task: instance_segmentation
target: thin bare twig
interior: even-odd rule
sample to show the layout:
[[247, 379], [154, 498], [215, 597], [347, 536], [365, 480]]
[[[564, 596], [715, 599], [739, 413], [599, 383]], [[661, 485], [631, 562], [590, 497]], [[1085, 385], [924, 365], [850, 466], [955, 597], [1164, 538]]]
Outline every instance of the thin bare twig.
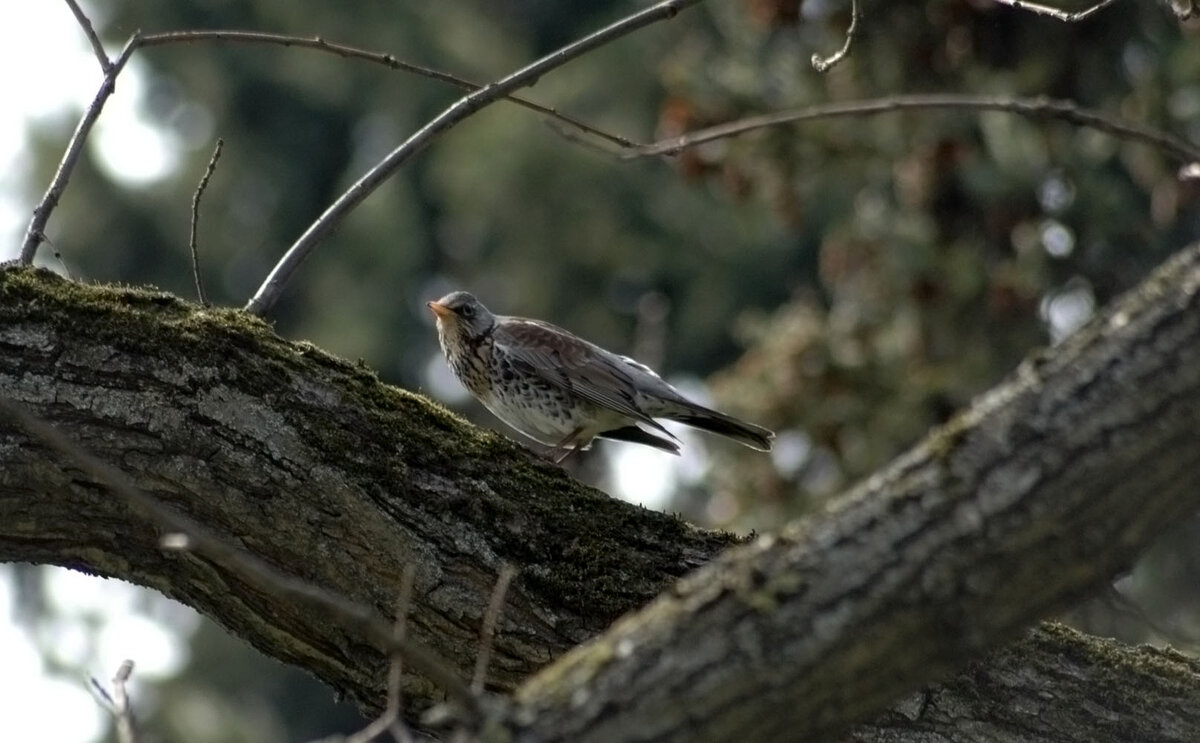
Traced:
[[848, 54], [852, 44], [857, 35], [861, 15], [858, 0], [851, 0], [851, 20], [847, 30], [843, 46], [834, 54], [824, 58], [814, 53], [811, 58], [811, 64], [817, 72], [825, 72], [840, 62]]
[[199, 301], [202, 306], [209, 307], [210, 303], [203, 284], [200, 266], [197, 234], [200, 202], [221, 155], [223, 147], [223, 138], [218, 138], [212, 155], [204, 173], [193, 196], [191, 210], [191, 220], [189, 244], [191, 255], [193, 272]]
[[[386, 729], [390, 731], [396, 743], [410, 743], [411, 736], [400, 715], [403, 706], [402, 699], [403, 655], [394, 652], [389, 669], [387, 706], [381, 720], [388, 719]], [[415, 577], [415, 568], [411, 565], [405, 565], [401, 577], [401, 584], [393, 633], [396, 643], [405, 640], [407, 630], [407, 619]]]
[[[367, 606], [282, 572], [256, 556], [227, 542], [194, 520], [177, 512], [141, 490], [125, 473], [84, 450], [53, 426], [30, 413], [24, 406], [11, 399], [0, 397], [0, 412], [10, 418], [28, 435], [61, 454], [77, 467], [124, 498], [135, 509], [167, 531], [177, 546], [181, 544], [268, 595], [286, 598], [304, 605], [309, 611], [359, 635], [385, 654], [399, 653], [419, 673], [441, 687], [473, 716], [480, 714], [480, 699], [458, 675], [450, 663], [423, 646], [407, 638], [396, 639], [392, 625]], [[177, 537], [180, 533], [187, 536], [183, 541]]]
[[497, 578], [481, 625], [479, 649], [471, 688], [478, 694], [483, 691], [490, 660], [495, 634], [496, 625], [503, 608], [503, 604], [510, 584], [518, 571], [508, 563], [504, 563]]
[[696, 4], [701, 0], [666, 0], [636, 12], [557, 50], [493, 83], [464, 96], [422, 127], [365, 174], [333, 203], [286, 252], [245, 307], [246, 311], [260, 316], [268, 312], [278, 299], [288, 281], [299, 266], [340, 221], [411, 157], [424, 149], [439, 135], [516, 89], [532, 84], [544, 74], [589, 51], [655, 22], [672, 18], [685, 8]]
[[32, 218], [28, 226], [19, 256], [20, 263], [31, 264], [39, 246], [44, 239], [44, 231], [51, 213], [58, 203], [82, 152], [83, 146], [105, 103], [115, 89], [115, 81], [131, 55], [137, 47], [140, 34], [136, 31], [126, 43], [120, 54], [107, 70], [96, 96], [88, 107], [72, 135], [55, 175], [38, 205], [34, 209]]
[[759, 129], [798, 122], [840, 117], [872, 115], [910, 109], [960, 109], [1004, 111], [1034, 118], [1052, 118], [1098, 130], [1122, 139], [1137, 141], [1150, 145], [1186, 162], [1200, 161], [1200, 149], [1186, 141], [1163, 131], [1124, 121], [1093, 111], [1080, 108], [1070, 101], [1039, 98], [1027, 99], [961, 95], [913, 95], [888, 97], [872, 100], [818, 105], [746, 118], [691, 132], [679, 136], [615, 152], [625, 159], [662, 155], [674, 155], [685, 149], [716, 140], [735, 136]]
[[90, 20], [79, 6], [75, 0], [65, 0], [82, 29], [90, 44], [104, 74], [109, 75], [113, 64], [107, 55]]
[[1039, 3], [1026, 0], [995, 0], [996, 2], [1016, 8], [1051, 17], [1061, 21], [1073, 23], [1082, 21], [1116, 1], [1114, 0], [1103, 0], [1081, 11], [1075, 12], [1070, 12], [1057, 8]]
[[122, 662], [112, 680], [113, 690], [111, 697], [116, 727], [116, 734], [120, 743], [137, 743], [136, 729], [133, 714], [126, 687], [126, 683], [131, 676], [134, 666], [133, 661], [127, 659]]
[[95, 676], [90, 677], [90, 689], [109, 713], [113, 716], [119, 743], [136, 743], [137, 735], [131, 706], [125, 684], [131, 676], [134, 666], [133, 661], [126, 659], [119, 667], [112, 680], [113, 691], [110, 693]]
[[[147, 47], [171, 44], [204, 42], [259, 43], [311, 49], [329, 53], [345, 58], [362, 60], [382, 65], [394, 70], [401, 70], [453, 85], [466, 90], [478, 90], [482, 85], [438, 70], [402, 60], [389, 53], [372, 51], [328, 41], [319, 36], [310, 38], [269, 33], [234, 30], [205, 30], [201, 31], [185, 31], [149, 34], [142, 38], [141, 47]], [[513, 95], [502, 97], [507, 101], [549, 117], [575, 129], [617, 145], [628, 146], [633, 144], [630, 140], [598, 129], [578, 119], [523, 97]]]
[[[402, 687], [403, 659], [401, 654], [393, 653], [388, 676], [388, 694], [384, 712], [360, 731], [344, 738], [344, 743], [368, 743], [383, 732], [390, 732], [397, 743], [406, 743], [412, 738], [400, 719], [400, 713], [402, 705]], [[415, 570], [412, 565], [405, 565], [401, 574], [401, 581], [393, 630], [393, 636], [398, 643], [405, 638], [412, 590], [415, 577]]]
[[100, 682], [96, 677], [92, 676], [89, 678], [90, 684], [90, 689], [108, 711], [112, 712], [115, 704], [110, 693]]

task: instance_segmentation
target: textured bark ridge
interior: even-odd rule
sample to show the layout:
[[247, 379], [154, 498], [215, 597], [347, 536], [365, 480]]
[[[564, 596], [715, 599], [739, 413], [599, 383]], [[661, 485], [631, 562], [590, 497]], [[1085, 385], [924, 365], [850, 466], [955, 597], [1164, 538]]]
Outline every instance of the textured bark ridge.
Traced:
[[[1200, 436], [1200, 256], [1192, 249], [1172, 261], [1067, 344], [1027, 361], [1012, 378], [821, 515], [728, 551], [734, 540], [587, 490], [503, 437], [478, 431], [425, 399], [381, 384], [369, 373], [304, 344], [288, 343], [242, 313], [201, 310], [164, 294], [76, 284], [30, 270], [0, 271], [0, 395], [17, 399], [165, 503], [292, 574], [390, 613], [405, 563], [418, 570], [411, 625], [416, 637], [470, 674], [481, 616], [501, 562], [520, 568], [499, 623], [490, 684], [515, 695], [491, 729], [523, 741], [638, 741], [817, 740], [851, 734], [855, 740], [897, 740], [932, 732], [962, 740], [971, 715], [983, 740], [1042, 740], [1052, 726], [1025, 722], [1032, 694], [1045, 703], [1038, 715], [1087, 704], [1101, 719], [1077, 740], [1104, 739], [1121, 724], [1125, 740], [1198, 740], [1199, 680], [1196, 665], [1177, 656], [1088, 642], [1062, 629], [1047, 628], [915, 697], [913, 690], [947, 675], [1119, 573], [1158, 531], [1200, 503]], [[106, 489], [4, 421], [0, 425], [0, 559], [59, 564], [148, 585], [196, 607], [274, 657], [305, 667], [371, 709], [382, 705], [383, 657], [354, 634], [262, 593], [195, 554], [162, 552], [159, 529]], [[420, 705], [438, 698], [436, 689], [413, 677], [405, 697]], [[604, 630], [621, 613], [643, 607]]]

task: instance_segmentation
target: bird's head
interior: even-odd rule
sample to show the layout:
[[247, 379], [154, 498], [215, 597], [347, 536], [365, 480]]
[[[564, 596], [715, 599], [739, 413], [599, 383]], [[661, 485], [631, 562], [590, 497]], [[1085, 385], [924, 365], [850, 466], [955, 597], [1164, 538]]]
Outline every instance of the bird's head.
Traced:
[[496, 323], [495, 318], [489, 310], [471, 294], [463, 291], [455, 291], [438, 300], [426, 303], [435, 316], [440, 337], [444, 345], [468, 342], [481, 338], [490, 333]]

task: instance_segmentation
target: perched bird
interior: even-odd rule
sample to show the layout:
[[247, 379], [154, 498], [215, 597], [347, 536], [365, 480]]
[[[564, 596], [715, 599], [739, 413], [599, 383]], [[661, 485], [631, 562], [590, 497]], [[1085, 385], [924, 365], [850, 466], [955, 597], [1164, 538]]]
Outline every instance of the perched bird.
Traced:
[[549, 323], [517, 317], [495, 316], [470, 293], [458, 291], [426, 304], [435, 315], [440, 344], [454, 374], [480, 402], [501, 420], [532, 439], [565, 451], [555, 460], [560, 462], [573, 451], [587, 449], [596, 437], [639, 443], [678, 454], [680, 441], [654, 419], [668, 419], [724, 436], [757, 450], [770, 451], [773, 432], [690, 401], [645, 365], [608, 351]]

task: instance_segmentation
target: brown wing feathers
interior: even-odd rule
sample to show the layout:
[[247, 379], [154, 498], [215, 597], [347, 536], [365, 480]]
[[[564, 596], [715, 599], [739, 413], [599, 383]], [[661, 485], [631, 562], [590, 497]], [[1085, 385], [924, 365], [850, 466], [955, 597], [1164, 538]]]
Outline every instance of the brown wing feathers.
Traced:
[[506, 322], [499, 323], [494, 334], [495, 343], [504, 345], [511, 357], [525, 364], [541, 378], [589, 402], [621, 413], [649, 426], [673, 439], [673, 435], [638, 407], [635, 401], [636, 387], [633, 379], [601, 349], [558, 328], [536, 321], [505, 318]]

